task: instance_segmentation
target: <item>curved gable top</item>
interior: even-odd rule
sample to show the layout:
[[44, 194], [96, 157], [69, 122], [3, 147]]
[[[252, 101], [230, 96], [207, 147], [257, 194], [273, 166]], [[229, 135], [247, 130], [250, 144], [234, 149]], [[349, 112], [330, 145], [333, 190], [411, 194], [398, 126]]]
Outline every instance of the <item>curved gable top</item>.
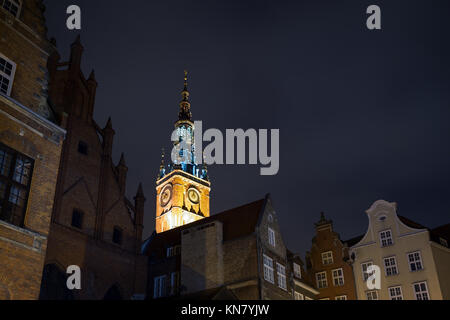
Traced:
[[385, 200], [378, 200], [373, 203], [371, 207], [367, 210], [366, 211], [367, 214], [371, 214], [372, 213], [380, 207], [388, 208], [389, 209], [393, 209], [395, 212], [397, 208], [397, 203], [393, 202], [391, 203]]
[[[378, 241], [378, 237], [377, 233], [379, 228], [383, 226], [386, 228], [391, 228], [395, 235], [402, 235], [419, 233], [429, 230], [422, 225], [397, 214], [397, 203], [384, 200], [379, 200], [374, 202], [368, 210], [366, 210], [369, 220], [368, 227], [364, 236], [360, 239], [355, 239], [350, 247], [355, 248], [376, 243]], [[385, 224], [381, 224], [380, 219], [378, 219], [383, 217], [387, 218]]]

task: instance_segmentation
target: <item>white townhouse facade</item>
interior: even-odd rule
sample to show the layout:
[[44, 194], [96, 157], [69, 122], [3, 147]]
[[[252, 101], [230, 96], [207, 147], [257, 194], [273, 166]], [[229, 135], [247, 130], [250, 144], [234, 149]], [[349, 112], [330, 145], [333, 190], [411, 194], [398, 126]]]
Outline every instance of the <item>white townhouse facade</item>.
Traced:
[[[404, 217], [397, 215], [397, 204], [379, 200], [374, 203], [366, 212], [369, 219], [368, 230], [361, 240], [350, 248], [350, 256], [352, 260], [358, 300], [445, 300], [450, 299], [450, 270], [449, 225], [444, 226], [431, 230]], [[380, 267], [380, 287], [372, 290], [368, 288], [366, 281], [369, 275], [367, 269], [371, 264]]]

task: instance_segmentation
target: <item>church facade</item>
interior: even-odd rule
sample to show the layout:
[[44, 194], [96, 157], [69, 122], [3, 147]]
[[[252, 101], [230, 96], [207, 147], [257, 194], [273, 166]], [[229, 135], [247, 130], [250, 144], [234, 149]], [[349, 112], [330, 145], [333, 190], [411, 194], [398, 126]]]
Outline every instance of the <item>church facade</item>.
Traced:
[[[88, 300], [111, 299], [129, 299], [145, 290], [139, 286], [145, 281], [145, 259], [140, 253], [142, 238], [145, 196], [140, 185], [133, 200], [126, 198], [126, 184], [128, 168], [123, 154], [117, 163], [112, 158], [113, 143], [115, 134], [111, 118], [102, 128], [94, 119], [94, 107], [97, 84], [93, 70], [86, 79], [81, 70], [82, 53], [84, 49], [78, 36], [72, 47], [69, 61], [60, 61], [60, 56], [56, 51], [50, 56], [48, 66], [50, 79], [49, 96], [56, 114], [64, 116], [64, 126], [68, 133], [63, 147], [52, 215], [52, 220], [41, 290], [40, 299], [77, 299]], [[68, 291], [65, 282], [65, 270], [72, 265], [80, 266], [82, 274], [82, 290]]]

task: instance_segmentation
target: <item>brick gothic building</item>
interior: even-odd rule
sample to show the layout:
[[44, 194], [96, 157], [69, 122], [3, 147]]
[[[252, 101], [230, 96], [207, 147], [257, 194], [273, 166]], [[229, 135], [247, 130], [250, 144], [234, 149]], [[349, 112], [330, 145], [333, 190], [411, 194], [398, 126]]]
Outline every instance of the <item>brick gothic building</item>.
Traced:
[[334, 232], [333, 227], [333, 221], [327, 220], [322, 212], [320, 221], [315, 225], [316, 229], [316, 235], [312, 241], [311, 251], [307, 253], [306, 261], [307, 267], [307, 271], [311, 278], [310, 282], [315, 284], [316, 289], [319, 291], [318, 299], [327, 300], [356, 300], [356, 290], [352, 267], [349, 260], [348, 252], [350, 246], [357, 242], [360, 238], [347, 241], [341, 241], [338, 233]]
[[[128, 170], [123, 153], [118, 165], [114, 163], [112, 157], [113, 140], [115, 133], [110, 118], [103, 129], [93, 119], [97, 83], [93, 70], [86, 80], [80, 68], [83, 50], [79, 36], [72, 45], [70, 60], [66, 62], [60, 62], [60, 57], [56, 51], [49, 58], [48, 67], [50, 78], [49, 94], [55, 113], [64, 120], [64, 124], [67, 129], [67, 136], [63, 147], [58, 178], [45, 266], [42, 283], [41, 299], [129, 299], [135, 294], [144, 293], [144, 289], [139, 286], [145, 283], [146, 267], [144, 256], [140, 254], [143, 228], [144, 205], [145, 199], [141, 185], [132, 203], [125, 195], [127, 174]], [[65, 288], [65, 269], [72, 264], [81, 267], [82, 275], [82, 290], [69, 292]]]
[[48, 57], [55, 48], [47, 39], [43, 13], [44, 9], [41, 1], [27, 1], [11, 0], [0, 2], [0, 300], [29, 300], [38, 298], [46, 251], [61, 150], [65, 134], [65, 130], [55, 124], [51, 109], [47, 103], [47, 86], [48, 74], [46, 68]]

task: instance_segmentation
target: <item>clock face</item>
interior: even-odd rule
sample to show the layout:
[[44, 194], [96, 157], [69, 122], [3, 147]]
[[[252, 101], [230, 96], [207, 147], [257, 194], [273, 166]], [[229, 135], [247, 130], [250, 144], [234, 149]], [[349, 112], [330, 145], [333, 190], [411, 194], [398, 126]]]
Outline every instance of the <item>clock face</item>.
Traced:
[[199, 193], [196, 189], [192, 188], [191, 187], [188, 191], [188, 197], [189, 199], [192, 203], [197, 204], [200, 202], [200, 197]]
[[164, 187], [161, 193], [160, 199], [160, 203], [162, 207], [165, 207], [169, 203], [172, 198], [173, 190], [172, 185], [169, 184]]

